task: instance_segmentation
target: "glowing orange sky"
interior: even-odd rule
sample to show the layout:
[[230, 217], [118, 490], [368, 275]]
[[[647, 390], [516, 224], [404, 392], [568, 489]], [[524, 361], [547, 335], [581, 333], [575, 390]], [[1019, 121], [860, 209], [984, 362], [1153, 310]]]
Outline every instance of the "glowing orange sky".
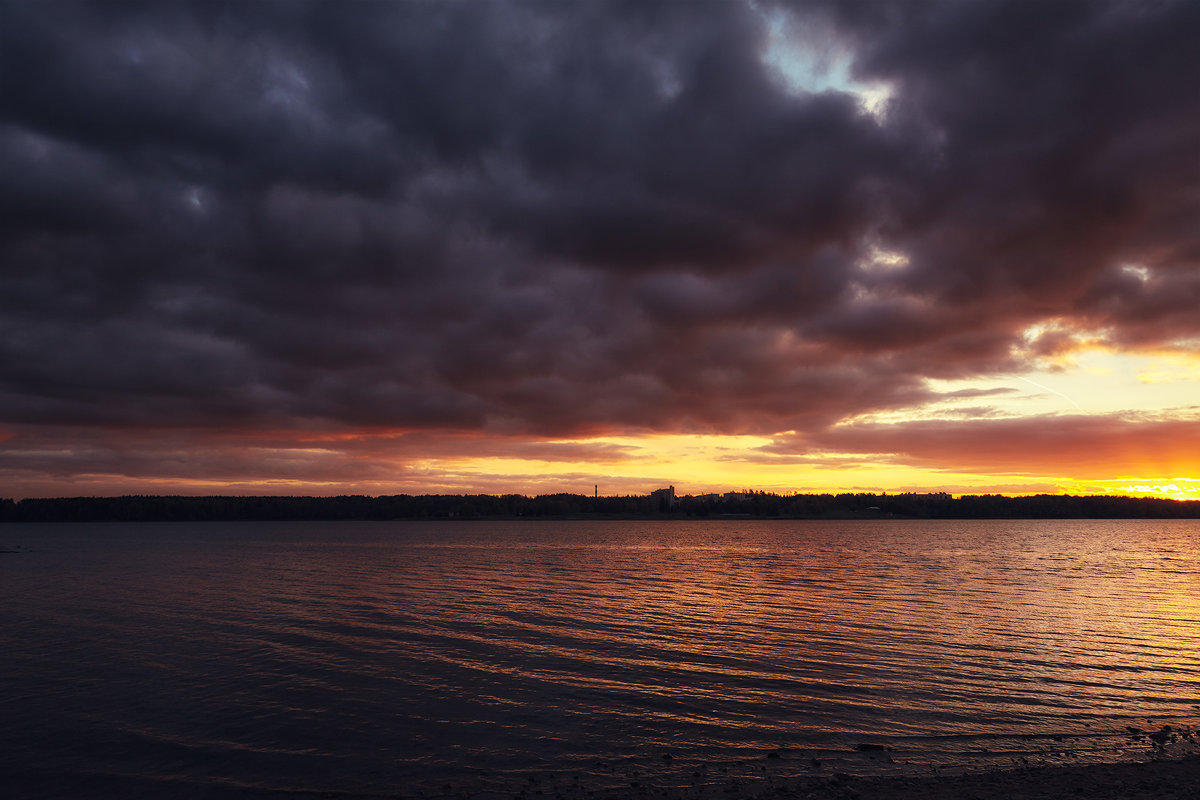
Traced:
[[[143, 454], [126, 474], [95, 470], [70, 476], [9, 478], [16, 495], [157, 493], [218, 494], [590, 493], [597, 484], [604, 494], [644, 493], [670, 483], [683, 495], [751, 488], [782, 492], [873, 491], [948, 491], [952, 493], [1027, 493], [1121, 494], [1200, 499], [1200, 427], [1197, 407], [1181, 405], [1197, 387], [1197, 361], [1170, 354], [1127, 355], [1085, 350], [1031, 375], [940, 384], [943, 399], [920, 407], [851, 419], [818, 435], [627, 434], [571, 439], [534, 439], [481, 434], [345, 430], [314, 433], [245, 431], [195, 440], [172, 433], [146, 433], [129, 439], [129, 451]], [[88, 450], [90, 443], [66, 438], [59, 444], [63, 451]]]
[[1200, 173], [1197, 168], [1200, 6], [1193, 2], [846, 4], [759, 2], [708, 3], [702, 15], [674, 4], [377, 3], [339, 12], [329, 4], [234, 4], [214, 20], [203, 2], [175, 7], [8, 4], [0, 16], [0, 72], [23, 76], [0, 87], [0, 495], [454, 493], [642, 493], [670, 484], [683, 494], [726, 490], [1046, 492], [1200, 496]]

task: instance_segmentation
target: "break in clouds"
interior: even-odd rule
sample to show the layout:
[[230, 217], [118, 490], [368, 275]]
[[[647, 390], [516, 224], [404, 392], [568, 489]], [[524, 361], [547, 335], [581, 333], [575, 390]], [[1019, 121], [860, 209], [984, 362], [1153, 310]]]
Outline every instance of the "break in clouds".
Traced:
[[839, 419], [931, 400], [925, 380], [1015, 373], [1084, 339], [1121, 348], [1193, 348], [1200, 333], [1200, 5], [1193, 2], [729, 2], [0, 3], [0, 418], [10, 442], [59, 441], [63, 425], [95, 431], [427, 430], [577, 437], [616, 431], [795, 432], [819, 439]]

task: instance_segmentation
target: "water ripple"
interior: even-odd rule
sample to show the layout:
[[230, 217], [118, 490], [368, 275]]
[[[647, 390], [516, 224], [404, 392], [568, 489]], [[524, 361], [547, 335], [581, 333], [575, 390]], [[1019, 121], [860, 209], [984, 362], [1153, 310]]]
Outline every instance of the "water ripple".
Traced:
[[572, 774], [597, 790], [639, 774], [670, 784], [687, 770], [749, 770], [771, 751], [776, 772], [813, 770], [814, 759], [851, 772], [1040, 760], [1114, 760], [1146, 753], [1158, 724], [1189, 731], [1200, 707], [1200, 525], [1190, 521], [920, 522], [742, 522], [7, 526], [6, 537], [23, 551], [0, 564], [6, 618], [0, 630], [0, 712], [5, 714], [0, 771], [50, 795], [74, 781], [120, 797], [140, 786], [193, 786], [232, 796], [251, 791], [435, 792], [449, 782], [495, 793], [539, 774]]

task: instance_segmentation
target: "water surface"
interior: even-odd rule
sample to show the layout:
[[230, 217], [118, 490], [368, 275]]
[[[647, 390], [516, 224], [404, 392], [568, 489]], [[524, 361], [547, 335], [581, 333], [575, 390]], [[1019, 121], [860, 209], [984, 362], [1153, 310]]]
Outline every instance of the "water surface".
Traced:
[[340, 792], [370, 796], [514, 793], [523, 786], [628, 787], [630, 783], [684, 785], [732, 775], [760, 778], [835, 769], [854, 773], [1145, 757], [1153, 743], [1136, 732], [1195, 726], [1200, 705], [1200, 524], [1195, 521], [877, 521], [230, 523], [15, 525], [0, 526], [0, 564], [0, 773], [25, 796], [248, 795], [258, 792]]

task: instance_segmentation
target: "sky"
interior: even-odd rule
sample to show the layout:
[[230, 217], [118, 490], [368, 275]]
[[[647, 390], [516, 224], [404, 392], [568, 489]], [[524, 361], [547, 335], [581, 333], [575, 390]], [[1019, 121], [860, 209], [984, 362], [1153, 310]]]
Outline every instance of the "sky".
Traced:
[[154, 494], [642, 493], [671, 484], [682, 495], [726, 490], [1128, 494], [1200, 499], [1200, 2], [1188, 0], [896, 0], [631, 2], [80, 2], [0, 0], [0, 497]]

